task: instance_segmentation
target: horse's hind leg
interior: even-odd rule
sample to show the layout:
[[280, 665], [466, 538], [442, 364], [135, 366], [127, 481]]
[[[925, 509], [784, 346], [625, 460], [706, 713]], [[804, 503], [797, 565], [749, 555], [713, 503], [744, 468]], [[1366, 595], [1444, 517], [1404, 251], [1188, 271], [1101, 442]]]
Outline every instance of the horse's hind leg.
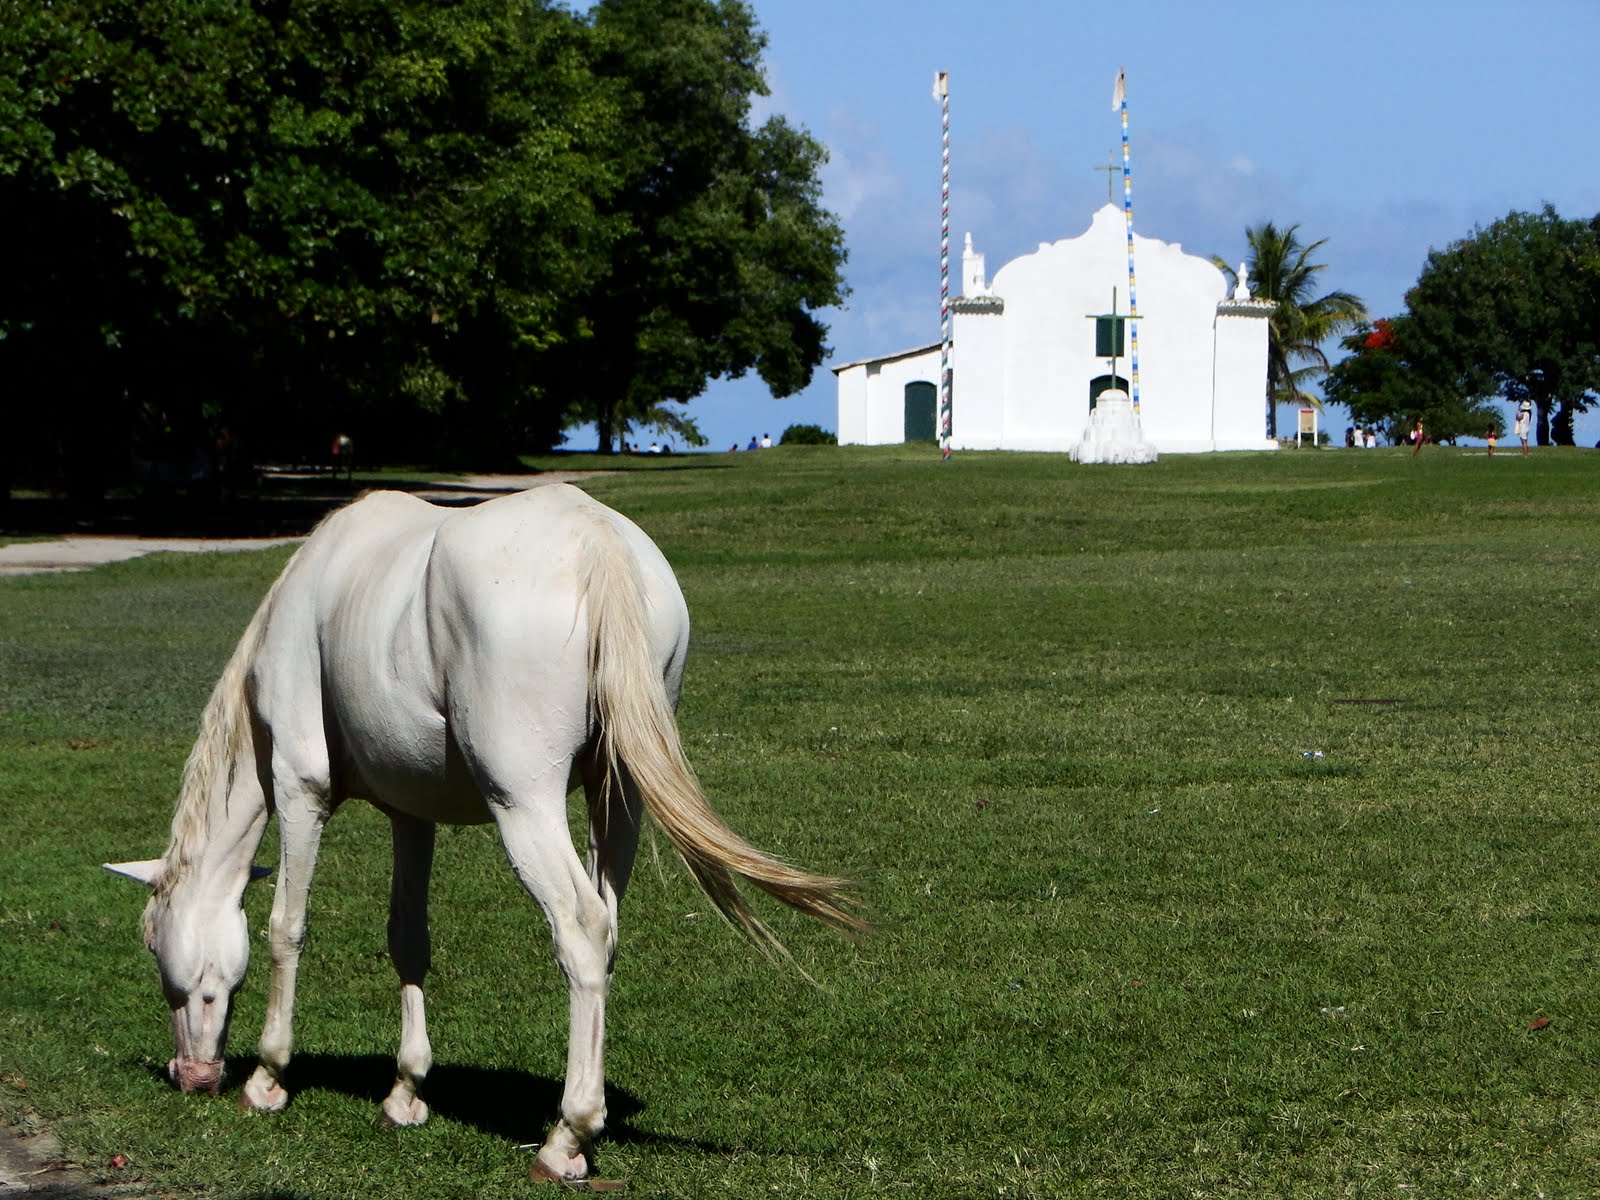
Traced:
[[567, 771], [564, 765], [509, 797], [486, 788], [509, 859], [519, 878], [549, 919], [556, 957], [569, 986], [569, 1040], [567, 1069], [559, 1119], [539, 1151], [536, 1169], [555, 1179], [582, 1179], [588, 1172], [585, 1146], [605, 1126], [603, 1054], [605, 1009], [614, 936], [613, 911], [592, 883], [573, 846], [564, 811]]
[[[608, 788], [599, 754], [591, 749], [582, 759], [582, 777], [585, 789], [590, 831], [588, 867], [591, 883], [607, 906], [610, 925], [609, 940], [611, 959], [615, 957], [619, 907], [631, 875], [638, 845], [644, 802], [631, 778], [623, 770], [620, 781], [612, 780]], [[608, 960], [608, 971], [614, 964]]]
[[428, 894], [436, 830], [435, 824], [395, 811], [388, 811], [392, 826], [394, 862], [388, 930], [389, 953], [401, 980], [402, 1026], [396, 1080], [382, 1107], [385, 1120], [397, 1126], [420, 1125], [428, 1119], [428, 1107], [417, 1093], [433, 1061], [427, 1032], [422, 984], [430, 965]]

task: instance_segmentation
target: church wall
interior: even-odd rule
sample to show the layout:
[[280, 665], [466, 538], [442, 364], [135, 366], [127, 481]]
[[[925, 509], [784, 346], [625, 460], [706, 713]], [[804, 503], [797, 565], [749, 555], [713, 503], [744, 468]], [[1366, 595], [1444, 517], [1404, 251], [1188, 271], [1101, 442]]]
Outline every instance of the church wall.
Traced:
[[838, 373], [839, 420], [838, 436], [840, 444], [882, 445], [903, 443], [905, 437], [904, 392], [906, 383], [922, 381], [939, 384], [940, 351], [936, 348], [931, 351], [880, 362], [851, 365]]
[[1109, 286], [1095, 308], [1088, 307], [1091, 297], [1100, 291], [1094, 281], [1106, 271], [1081, 244], [1063, 241], [1041, 245], [1038, 251], [1007, 264], [996, 275], [991, 290], [1005, 300], [1004, 386], [1001, 395], [1003, 448], [1023, 450], [1066, 450], [1078, 440], [1087, 418], [1089, 369], [1094, 347], [1094, 323], [1086, 318], [1087, 313], [1109, 311], [1111, 300]]
[[1266, 363], [1268, 340], [1268, 315], [1272, 310], [1270, 303], [1228, 303], [1221, 305], [1215, 321], [1216, 390], [1218, 419], [1215, 441], [1217, 449], [1252, 449], [1273, 448], [1276, 444], [1265, 437], [1265, 415]]
[[[1085, 235], [1048, 244], [1000, 269], [991, 290], [1005, 299], [1008, 330], [1006, 355], [1005, 446], [1013, 449], [1066, 450], [1078, 442], [1088, 421], [1090, 381], [1108, 372], [1107, 360], [1095, 356], [1095, 316], [1112, 312], [1114, 288], [1116, 311], [1125, 315], [1128, 309], [1126, 232], [1122, 212], [1108, 204], [1097, 213]], [[1180, 441], [1198, 434], [1209, 421], [1212, 316], [1226, 286], [1220, 272], [1206, 262], [1183, 253], [1180, 247], [1136, 236], [1135, 245], [1140, 307], [1141, 402], [1148, 406], [1155, 396], [1164, 416], [1181, 423]], [[1131, 339], [1117, 365], [1118, 374], [1129, 376]]]
[[1179, 245], [1136, 239], [1141, 311], [1151, 315], [1141, 323], [1141, 399], [1144, 432], [1161, 453], [1210, 450], [1215, 419], [1213, 379], [1213, 328], [1217, 303], [1226, 295], [1226, 279], [1209, 261], [1184, 253]]
[[838, 400], [837, 437], [839, 444], [866, 444], [868, 427], [868, 374], [866, 364], [856, 364], [837, 372], [837, 394]]
[[1006, 372], [1004, 353], [1006, 327], [1003, 315], [996, 313], [956, 313], [953, 318], [953, 375], [952, 444], [965, 449], [1002, 449], [1004, 435], [1003, 406]]

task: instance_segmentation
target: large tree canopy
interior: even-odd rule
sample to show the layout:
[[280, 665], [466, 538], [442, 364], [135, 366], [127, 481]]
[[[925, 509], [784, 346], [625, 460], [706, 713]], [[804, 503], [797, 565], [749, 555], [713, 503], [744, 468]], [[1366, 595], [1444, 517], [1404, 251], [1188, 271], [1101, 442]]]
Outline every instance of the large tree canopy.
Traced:
[[1572, 444], [1572, 418], [1589, 407], [1600, 390], [1600, 219], [1564, 220], [1548, 205], [1538, 214], [1515, 212], [1447, 248], [1430, 252], [1418, 282], [1406, 297], [1412, 327], [1410, 359], [1415, 368], [1450, 384], [1462, 395], [1476, 397], [1500, 395], [1513, 402], [1531, 398], [1536, 407], [1538, 444]]
[[695, 396], [708, 376], [757, 368], [779, 392], [799, 387], [822, 358], [822, 330], [810, 311], [839, 299], [838, 227], [816, 203], [820, 148], [779, 121], [750, 132], [748, 98], [761, 93], [760, 37], [744, 4], [703, 0], [615, 0], [582, 17], [539, 0], [90, 0], [45, 6], [0, 0], [0, 204], [13, 235], [0, 307], [0, 370], [6, 375], [11, 448], [24, 465], [76, 472], [91, 488], [132, 461], [191, 457], [225, 425], [259, 452], [309, 453], [346, 431], [367, 449], [478, 454], [552, 443], [570, 419], [638, 420], [663, 401]]
[[593, 10], [597, 74], [615, 84], [623, 118], [613, 161], [622, 183], [601, 211], [624, 222], [625, 230], [610, 246], [609, 266], [585, 307], [589, 337], [568, 343], [556, 354], [562, 385], [597, 425], [603, 451], [630, 422], [674, 425], [693, 442], [698, 434], [665, 406], [699, 396], [708, 379], [756, 371], [776, 396], [803, 388], [826, 354], [825, 328], [813, 313], [842, 301], [843, 236], [836, 220], [821, 207], [818, 172], [826, 157], [820, 145], [776, 116], [752, 129], [751, 99], [768, 94], [759, 62], [765, 42], [747, 6], [734, 0], [600, 0]]
[[577, 327], [573, 304], [603, 267], [581, 252], [607, 230], [594, 199], [607, 191], [609, 171], [573, 131], [606, 116], [586, 67], [583, 33], [566, 16], [508, 0], [396, 3], [391, 0], [112, 0], [13, 9], [0, 40], [1, 205], [21, 233], [0, 303], [0, 348], [14, 406], [33, 414], [34, 449], [90, 473], [130, 447], [154, 459], [193, 447], [197, 429], [231, 421], [262, 443], [324, 445], [328, 432], [353, 423], [371, 438], [395, 437], [422, 422], [457, 438], [525, 416], [527, 358]]

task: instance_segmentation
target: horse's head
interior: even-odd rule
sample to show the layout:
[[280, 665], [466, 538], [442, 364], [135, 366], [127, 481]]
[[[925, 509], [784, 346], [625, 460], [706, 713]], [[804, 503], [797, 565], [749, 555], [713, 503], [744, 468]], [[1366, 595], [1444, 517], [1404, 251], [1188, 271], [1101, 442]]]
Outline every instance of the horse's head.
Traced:
[[175, 1052], [168, 1066], [168, 1079], [183, 1092], [219, 1093], [233, 996], [244, 981], [249, 955], [247, 923], [239, 895], [231, 889], [208, 886], [212, 882], [192, 874], [169, 880], [167, 864], [160, 860], [105, 865], [107, 870], [149, 885], [154, 890], [144, 913], [145, 942], [156, 958], [163, 991], [170, 1008]]

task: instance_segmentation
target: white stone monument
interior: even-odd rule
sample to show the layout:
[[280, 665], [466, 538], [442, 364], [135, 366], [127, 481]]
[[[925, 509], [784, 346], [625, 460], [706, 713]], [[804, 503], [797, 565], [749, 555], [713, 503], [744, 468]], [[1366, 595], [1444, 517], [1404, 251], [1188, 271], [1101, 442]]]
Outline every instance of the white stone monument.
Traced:
[[1120, 389], [1109, 389], [1100, 394], [1091, 412], [1081, 440], [1069, 450], [1070, 459], [1082, 463], [1118, 463], [1133, 464], [1154, 462], [1158, 458], [1156, 445], [1144, 439], [1138, 415], [1134, 411], [1130, 396]]

